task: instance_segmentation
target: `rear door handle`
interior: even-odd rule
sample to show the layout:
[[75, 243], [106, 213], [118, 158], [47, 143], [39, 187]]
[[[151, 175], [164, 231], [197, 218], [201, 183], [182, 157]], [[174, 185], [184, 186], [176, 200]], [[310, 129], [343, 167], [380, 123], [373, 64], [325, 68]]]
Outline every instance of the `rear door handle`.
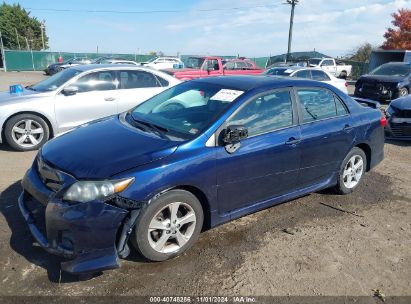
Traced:
[[353, 127], [348, 124], [346, 124], [343, 129], [344, 131], [348, 133], [349, 132], [354, 128], [355, 127]]
[[287, 145], [294, 145], [298, 144], [301, 140], [300, 138], [291, 137], [284, 143]]
[[106, 101], [115, 101], [115, 98], [113, 97], [107, 97], [103, 99]]

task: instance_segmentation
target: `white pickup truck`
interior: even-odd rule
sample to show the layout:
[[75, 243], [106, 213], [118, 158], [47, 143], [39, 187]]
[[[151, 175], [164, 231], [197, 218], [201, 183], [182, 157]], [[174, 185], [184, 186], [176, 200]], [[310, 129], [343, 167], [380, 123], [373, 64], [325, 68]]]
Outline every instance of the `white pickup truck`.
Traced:
[[341, 62], [336, 60], [333, 58], [312, 58], [308, 60], [308, 62], [309, 66], [314, 67], [319, 67], [337, 77], [345, 79], [349, 76], [351, 75], [352, 66], [351, 65], [347, 65]]

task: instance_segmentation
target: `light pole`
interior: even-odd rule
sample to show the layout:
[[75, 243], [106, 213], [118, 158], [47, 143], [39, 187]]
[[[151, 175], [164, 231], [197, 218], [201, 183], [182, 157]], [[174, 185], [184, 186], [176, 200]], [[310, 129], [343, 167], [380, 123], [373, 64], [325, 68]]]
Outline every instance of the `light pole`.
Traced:
[[295, 6], [298, 4], [299, 0], [286, 0], [288, 5], [289, 3], [291, 6], [290, 25], [289, 29], [288, 48], [287, 53], [286, 60], [287, 62], [290, 58], [291, 49], [292, 35], [293, 23]]
[[41, 49], [45, 50], [44, 36], [43, 32], [45, 29], [45, 21], [43, 18], [43, 21], [42, 21], [40, 26], [41, 30], [42, 43], [42, 47], [44, 47]]
[[3, 41], [1, 31], [0, 32], [0, 41], [1, 51], [3, 64], [4, 72], [7, 72], [7, 68], [5, 55]]

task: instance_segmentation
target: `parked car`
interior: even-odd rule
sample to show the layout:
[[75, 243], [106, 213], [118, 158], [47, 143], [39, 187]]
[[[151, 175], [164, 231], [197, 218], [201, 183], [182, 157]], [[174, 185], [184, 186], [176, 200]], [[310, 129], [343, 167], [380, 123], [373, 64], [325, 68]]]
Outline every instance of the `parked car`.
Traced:
[[95, 59], [90, 63], [93, 64], [105, 64], [109, 63], [106, 61], [111, 60], [127, 60], [122, 58], [117, 57], [113, 57], [103, 56], [104, 57], [99, 57]]
[[367, 75], [362, 76], [356, 81], [354, 95], [360, 97], [372, 99], [380, 101], [387, 101], [408, 95], [411, 91], [411, 63], [391, 62], [382, 65], [372, 71]]
[[261, 74], [265, 75], [284, 76], [303, 78], [310, 79], [327, 83], [339, 89], [346, 94], [348, 94], [348, 89], [347, 91], [348, 84], [345, 80], [339, 79], [335, 77], [329, 73], [321, 69], [317, 68], [313, 68], [299, 67], [293, 66], [291, 67], [279, 67], [268, 69]]
[[[312, 192], [331, 187], [341, 194], [349, 194], [359, 186], [365, 173], [377, 165], [383, 158], [385, 119], [379, 110], [363, 106], [340, 91], [325, 83], [298, 79], [249, 76], [233, 77], [228, 76], [207, 78], [185, 82], [155, 96], [129, 111], [97, 121], [76, 129], [50, 141], [42, 148], [22, 181], [23, 191], [19, 198], [20, 209], [38, 243], [47, 251], [64, 256], [66, 260], [61, 265], [63, 270], [72, 273], [88, 273], [120, 267], [118, 257], [127, 257], [131, 245], [150, 261], [163, 261], [182, 254], [192, 246], [201, 231], [268, 207]], [[171, 98], [187, 105], [184, 109], [168, 107]]]
[[49, 65], [45, 71], [46, 75], [53, 75], [60, 71], [64, 70], [65, 69], [79, 65], [86, 64], [90, 64], [92, 60], [85, 57], [76, 57], [65, 61], [61, 63], [56, 63]]
[[105, 64], [123, 64], [136, 65], [140, 66], [140, 64], [134, 61], [129, 60], [117, 59], [108, 59], [103, 62]]
[[20, 93], [0, 92], [0, 124], [1, 128], [0, 143], [5, 140], [12, 148], [22, 151], [34, 150], [42, 146], [48, 139], [79, 125], [95, 119], [122, 112], [133, 107], [147, 99], [180, 82], [176, 79], [162, 72], [142, 67], [121, 66], [123, 65], [80, 65], [65, 70], [35, 85], [29, 86]]
[[297, 61], [291, 61], [283, 62], [285, 61], [277, 62], [276, 62], [272, 64], [265, 68], [267, 68], [268, 69], [276, 67], [289, 67], [294, 66], [301, 67], [305, 67], [309, 66], [308, 61], [309, 60], [301, 60]]
[[159, 58], [154, 58], [146, 62], [141, 63], [141, 65], [155, 69], [159, 70], [166, 69], [176, 69], [183, 68], [184, 66], [183, 62], [177, 57], [157, 57]]
[[390, 103], [386, 110], [387, 123], [386, 130], [386, 135], [388, 138], [397, 139], [411, 140], [411, 94], [394, 100]]
[[312, 58], [308, 60], [308, 62], [309, 66], [314, 67], [319, 67], [324, 70], [337, 77], [345, 79], [349, 76], [351, 75], [352, 67], [351, 65], [347, 65], [344, 63], [333, 58]]
[[[259, 74], [264, 71], [259, 68], [235, 69], [225, 69], [223, 65], [227, 62], [219, 57], [203, 57], [188, 57], [186, 64], [186, 68], [182, 69], [164, 69], [163, 71], [179, 79], [184, 81], [199, 78], [215, 76], [234, 75], [248, 75]], [[248, 60], [244, 60], [242, 61], [248, 62]]]

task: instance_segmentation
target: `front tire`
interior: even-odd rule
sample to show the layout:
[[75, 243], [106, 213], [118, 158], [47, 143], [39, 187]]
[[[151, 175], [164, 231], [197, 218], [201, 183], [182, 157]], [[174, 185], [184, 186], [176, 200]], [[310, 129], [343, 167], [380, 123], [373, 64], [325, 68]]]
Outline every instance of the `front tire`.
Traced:
[[408, 89], [406, 88], [401, 88], [399, 91], [399, 97], [407, 96], [409, 93]]
[[341, 165], [337, 184], [335, 188], [336, 192], [343, 195], [351, 193], [358, 187], [366, 170], [367, 166], [367, 161], [366, 156], [363, 150], [357, 147], [353, 147], [347, 155], [343, 161]]
[[46, 143], [49, 138], [49, 128], [46, 122], [40, 117], [36, 115], [30, 114], [21, 114], [13, 117], [8, 120], [5, 127], [5, 138], [8, 144], [14, 149], [20, 151], [27, 151], [36, 150]]
[[202, 228], [204, 216], [201, 204], [198, 200], [192, 193], [182, 190], [172, 190], [161, 195], [140, 211], [134, 230], [134, 234], [131, 239], [134, 246], [146, 259], [153, 261], [163, 261], [178, 256], [190, 248], [198, 238]]

